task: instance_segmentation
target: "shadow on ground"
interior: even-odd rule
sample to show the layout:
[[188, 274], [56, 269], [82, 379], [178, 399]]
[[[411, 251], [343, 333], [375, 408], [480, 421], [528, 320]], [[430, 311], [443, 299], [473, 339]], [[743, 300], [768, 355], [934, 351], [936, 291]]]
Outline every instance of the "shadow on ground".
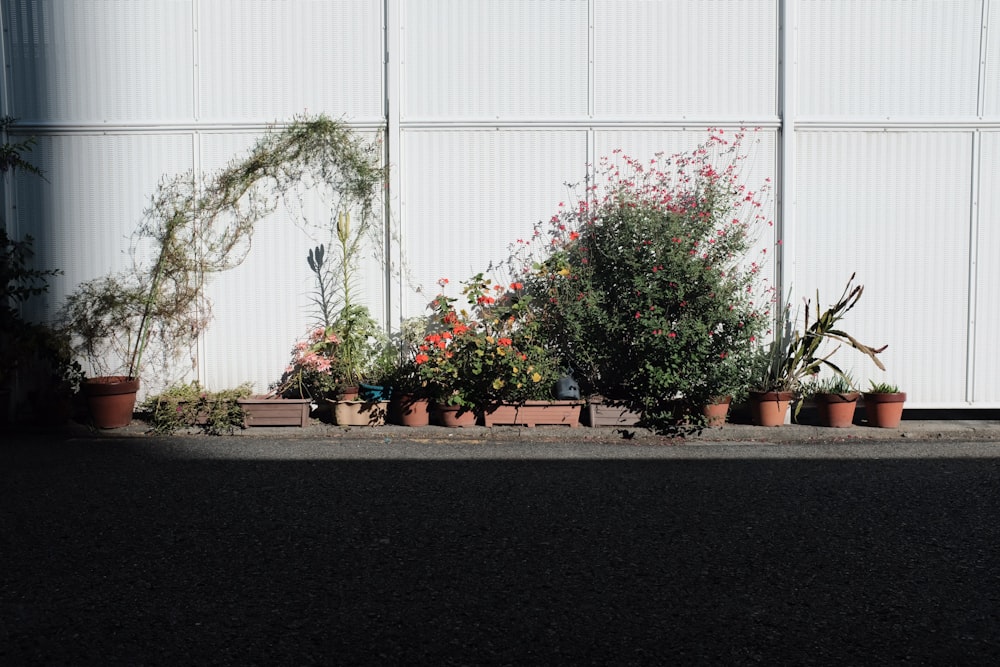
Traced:
[[1000, 459], [862, 460], [219, 460], [168, 453], [147, 442], [125, 440], [11, 445], [0, 448], [0, 611], [0, 660], [5, 664], [535, 664], [578, 663], [653, 664], [873, 664], [884, 663], [993, 664], [1000, 653], [1000, 562], [995, 558], [1000, 529]]

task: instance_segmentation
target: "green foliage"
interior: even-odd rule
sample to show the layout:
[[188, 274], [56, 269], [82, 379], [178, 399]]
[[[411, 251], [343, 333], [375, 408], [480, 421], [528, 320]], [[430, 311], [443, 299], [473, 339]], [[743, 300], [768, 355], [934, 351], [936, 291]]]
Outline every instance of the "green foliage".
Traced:
[[237, 400], [250, 396], [251, 388], [249, 383], [233, 389], [216, 392], [210, 392], [203, 389], [198, 382], [171, 386], [158, 395], [147, 398], [138, 409], [146, 414], [155, 432], [163, 434], [171, 434], [181, 429], [196, 428], [209, 435], [219, 435], [230, 434], [244, 427], [244, 413]]
[[891, 394], [900, 393], [899, 387], [893, 384], [882, 382], [877, 383], [873, 381], [870, 381], [870, 389], [865, 393], [884, 394]]
[[[0, 147], [0, 173], [5, 173], [9, 171], [21, 171], [33, 174], [44, 179], [43, 172], [23, 156], [32, 150], [36, 144], [35, 137], [29, 137], [17, 142], [5, 141]], [[17, 121], [14, 117], [5, 116], [0, 119], [0, 131], [8, 133]]]
[[[69, 397], [77, 391], [83, 376], [81, 367], [74, 359], [63, 332], [56, 327], [24, 320], [21, 314], [21, 305], [31, 298], [46, 293], [48, 289], [48, 279], [63, 274], [59, 269], [37, 269], [32, 264], [34, 239], [28, 234], [21, 241], [10, 237], [4, 224], [0, 224], [0, 388], [7, 388], [12, 384], [15, 374], [21, 370], [30, 371], [32, 378], [50, 401]], [[17, 142], [4, 142], [0, 148], [0, 173], [21, 171], [44, 178], [42, 171], [23, 157], [36, 144], [33, 137]], [[8, 131], [16, 121], [10, 116], [0, 119], [0, 130]], [[0, 410], [6, 410], [8, 406], [0, 406]]]
[[[885, 367], [877, 357], [887, 346], [875, 348], [865, 345], [841, 329], [837, 323], [855, 306], [863, 293], [863, 285], [851, 286], [856, 275], [852, 274], [837, 302], [821, 312], [819, 304], [820, 300], [817, 291], [815, 319], [811, 320], [811, 301], [806, 302], [802, 333], [792, 327], [794, 323], [789, 315], [790, 307], [786, 305], [781, 311], [774, 340], [768, 345], [760, 348], [755, 365], [755, 390], [799, 392], [804, 381], [814, 378], [824, 367], [838, 376], [845, 377], [843, 371], [830, 360], [841, 344], [846, 344], [868, 356], [881, 370]], [[824, 354], [821, 346], [828, 341], [839, 345]]]
[[430, 306], [436, 317], [435, 328], [418, 347], [415, 359], [420, 375], [433, 398], [440, 403], [480, 410], [496, 404], [551, 399], [554, 385], [562, 370], [558, 359], [550, 349], [531, 308], [531, 295], [524, 293], [522, 283], [512, 283], [507, 287], [495, 284], [481, 273], [464, 283], [462, 293], [471, 309], [455, 310], [456, 299], [439, 293]]
[[816, 379], [808, 381], [803, 384], [801, 393], [803, 397], [819, 394], [849, 394], [858, 390], [854, 387], [854, 382], [850, 374], [837, 374], [820, 379]]

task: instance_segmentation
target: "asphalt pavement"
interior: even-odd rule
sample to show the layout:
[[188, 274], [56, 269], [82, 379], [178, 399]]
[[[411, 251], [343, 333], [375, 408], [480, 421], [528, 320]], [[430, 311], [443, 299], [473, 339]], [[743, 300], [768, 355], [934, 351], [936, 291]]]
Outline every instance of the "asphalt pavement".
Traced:
[[231, 437], [147, 435], [141, 422], [108, 433], [77, 427], [3, 434], [0, 457], [0, 665], [157, 665], [452, 664], [995, 665], [1000, 659], [1000, 421], [912, 419], [893, 432], [861, 426], [840, 430], [793, 425], [769, 429], [734, 424], [679, 440], [629, 429], [339, 428], [320, 423], [298, 428], [249, 429]]

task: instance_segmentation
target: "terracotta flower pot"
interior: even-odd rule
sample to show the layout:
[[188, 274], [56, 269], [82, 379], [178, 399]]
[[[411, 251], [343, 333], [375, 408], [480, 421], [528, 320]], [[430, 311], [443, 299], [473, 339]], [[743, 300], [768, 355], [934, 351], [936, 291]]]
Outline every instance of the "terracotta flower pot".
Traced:
[[726, 421], [732, 398], [730, 395], [723, 397], [718, 397], [711, 402], [702, 407], [702, 413], [705, 419], [705, 422], [708, 427], [720, 427], [724, 425]]
[[442, 426], [452, 428], [470, 427], [476, 425], [476, 417], [475, 413], [467, 409], [458, 406], [444, 405], [437, 405], [433, 408], [437, 423]]
[[899, 393], [864, 393], [864, 402], [867, 421], [869, 426], [884, 428], [896, 428], [900, 425], [906, 395], [903, 391]]
[[140, 383], [138, 378], [122, 376], [104, 376], [85, 379], [80, 387], [86, 399], [91, 418], [95, 427], [104, 429], [121, 428], [131, 423]]
[[780, 426], [784, 424], [789, 405], [794, 397], [792, 392], [753, 392], [749, 393], [751, 412], [751, 417], [753, 424], [761, 426]]
[[392, 422], [404, 426], [415, 427], [429, 426], [430, 420], [431, 405], [429, 399], [418, 398], [410, 394], [394, 394], [389, 403], [389, 417]]
[[820, 393], [813, 396], [817, 409], [818, 420], [821, 426], [840, 428], [850, 427], [853, 423], [854, 415], [857, 402], [860, 395], [857, 391], [848, 393]]

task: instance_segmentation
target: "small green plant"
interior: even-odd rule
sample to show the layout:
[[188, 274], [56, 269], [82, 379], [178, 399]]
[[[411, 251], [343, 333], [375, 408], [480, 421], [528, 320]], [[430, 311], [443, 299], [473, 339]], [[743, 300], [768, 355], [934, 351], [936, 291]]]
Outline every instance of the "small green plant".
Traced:
[[870, 381], [870, 389], [865, 393], [886, 394], [891, 394], [900, 393], [899, 387], [893, 384], [882, 382], [877, 383], [873, 381]]
[[154, 432], [162, 434], [170, 434], [185, 428], [197, 428], [207, 435], [219, 435], [230, 434], [244, 427], [244, 413], [237, 400], [250, 396], [251, 386], [248, 382], [234, 389], [215, 392], [207, 391], [196, 381], [190, 383], [174, 385], [158, 395], [147, 398], [140, 407], [140, 411], [146, 413]]
[[841, 375], [833, 375], [825, 378], [812, 380], [803, 384], [802, 392], [803, 396], [808, 396], [818, 394], [849, 394], [857, 391], [853, 379], [850, 374], [845, 373]]

